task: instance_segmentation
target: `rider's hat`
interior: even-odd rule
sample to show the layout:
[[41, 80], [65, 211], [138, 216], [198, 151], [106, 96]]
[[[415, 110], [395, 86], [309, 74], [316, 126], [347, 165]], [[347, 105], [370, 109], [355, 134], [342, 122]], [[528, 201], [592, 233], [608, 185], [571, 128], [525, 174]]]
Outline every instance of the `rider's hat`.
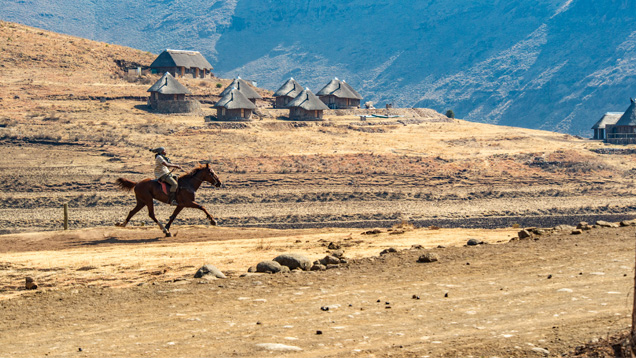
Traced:
[[165, 148], [163, 147], [157, 147], [159, 148], [151, 149], [149, 150], [152, 152], [153, 152], [157, 154], [159, 154], [165, 151]]

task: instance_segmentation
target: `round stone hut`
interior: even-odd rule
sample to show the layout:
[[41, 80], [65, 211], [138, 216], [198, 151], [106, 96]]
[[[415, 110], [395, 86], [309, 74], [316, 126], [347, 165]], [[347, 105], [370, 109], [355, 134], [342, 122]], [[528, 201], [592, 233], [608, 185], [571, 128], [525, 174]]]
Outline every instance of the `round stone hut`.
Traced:
[[286, 108], [287, 105], [303, 91], [303, 89], [293, 78], [289, 78], [274, 94], [275, 100], [274, 108]]
[[195, 100], [187, 100], [186, 95], [192, 94], [186, 87], [181, 84], [167, 71], [156, 83], [146, 91], [151, 93], [148, 102], [149, 106], [154, 110], [161, 113], [189, 113], [198, 112], [201, 110], [200, 103]]
[[256, 109], [256, 105], [249, 99], [237, 88], [231, 88], [214, 106], [217, 110], [217, 120], [226, 121], [247, 121], [251, 120], [252, 112]]
[[257, 99], [262, 99], [262, 97], [244, 80], [238, 77], [222, 92], [221, 92], [220, 96], [223, 97], [230, 93], [230, 91], [234, 89], [238, 89], [241, 93], [253, 103], [255, 104]]
[[362, 97], [355, 89], [343, 80], [342, 81], [337, 78], [334, 78], [316, 94], [330, 109], [344, 109], [359, 108]]
[[323, 120], [323, 111], [329, 109], [321, 100], [308, 89], [305, 89], [286, 106], [290, 109], [289, 119], [294, 120]]

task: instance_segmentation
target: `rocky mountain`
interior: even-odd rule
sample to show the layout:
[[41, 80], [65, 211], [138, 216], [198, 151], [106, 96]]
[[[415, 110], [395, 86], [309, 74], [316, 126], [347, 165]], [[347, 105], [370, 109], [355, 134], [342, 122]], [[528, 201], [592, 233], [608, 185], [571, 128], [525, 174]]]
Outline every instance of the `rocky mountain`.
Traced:
[[115, 2], [103, 0], [0, 0], [3, 10], [1, 19], [103, 41], [121, 44], [157, 53], [165, 48], [196, 49], [204, 53], [215, 67], [215, 74], [224, 77], [240, 76], [258, 81], [259, 86], [274, 90], [290, 75], [316, 92], [333, 77], [344, 79], [358, 89], [365, 99], [383, 105], [428, 107], [441, 111], [452, 108], [458, 117], [481, 122], [551, 130], [590, 136], [590, 127], [607, 111], [624, 111], [629, 105], [629, 96], [636, 97], [636, 2], [631, 0], [607, 0], [601, 3], [591, 0], [456, 0], [372, 1], [352, 0], [149, 0], [142, 2], [126, 0]]

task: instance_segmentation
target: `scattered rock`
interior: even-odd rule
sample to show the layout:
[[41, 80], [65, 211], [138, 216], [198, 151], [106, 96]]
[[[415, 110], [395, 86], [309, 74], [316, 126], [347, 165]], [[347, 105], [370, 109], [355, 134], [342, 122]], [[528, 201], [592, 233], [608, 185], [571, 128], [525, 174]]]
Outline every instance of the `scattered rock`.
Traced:
[[614, 228], [619, 227], [619, 224], [615, 223], [611, 223], [606, 221], [604, 221], [601, 220], [596, 222], [596, 226], [608, 228]]
[[339, 258], [343, 258], [344, 254], [344, 251], [340, 249], [341, 250], [333, 250], [328, 252], [330, 255]]
[[411, 246], [411, 249], [423, 249], [423, 246], [419, 244], [415, 244]]
[[195, 273], [194, 278], [202, 278], [203, 276], [210, 275], [220, 279], [225, 279], [226, 277], [221, 271], [214, 266], [209, 264], [207, 264], [203, 266]]
[[366, 231], [360, 234], [365, 235], [376, 235], [382, 233], [382, 231], [378, 229], [371, 229], [373, 230]]
[[340, 259], [334, 256], [328, 255], [321, 259], [319, 263], [326, 266], [330, 264], [338, 264], [340, 263]]
[[621, 221], [619, 225], [622, 226], [636, 226], [636, 219], [632, 219], [634, 220], [627, 220]]
[[484, 242], [480, 240], [476, 239], [472, 238], [474, 239], [469, 239], [467, 243], [468, 246], [475, 246], [479, 245], [484, 244]]
[[325, 271], [327, 269], [325, 265], [319, 264], [315, 264], [311, 267], [311, 271]]
[[256, 266], [250, 266], [252, 267], [248, 268], [247, 272], [249, 273], [253, 273], [257, 272], [257, 270]]
[[348, 262], [348, 260], [344, 258], [340, 258], [340, 263], [343, 264], [347, 264]]
[[291, 270], [298, 268], [302, 269], [303, 271], [307, 271], [311, 269], [312, 263], [308, 257], [298, 254], [284, 254], [276, 257], [274, 261], [278, 262], [280, 265], [288, 267]]
[[396, 249], [391, 247], [391, 248], [384, 249], [381, 253], [380, 251], [380, 255], [384, 255], [390, 253], [394, 253], [398, 251]]
[[411, 297], [414, 299], [419, 300], [420, 298], [420, 296], [419, 295], [415, 295], [415, 294]]
[[338, 250], [342, 247], [341, 246], [332, 242], [330, 242], [328, 246], [328, 249], [333, 250]]
[[316, 333], [317, 335], [321, 335], [324, 333], [320, 330], [317, 330]]
[[256, 267], [256, 272], [267, 273], [277, 273], [282, 271], [282, 265], [275, 261], [263, 261], [259, 263], [258, 263]]
[[339, 268], [339, 265], [337, 264], [330, 264], [326, 265], [326, 268], [327, 270], [332, 269]]
[[533, 237], [532, 236], [532, 234], [526, 229], [519, 231], [518, 234], [519, 239], [524, 239]]
[[34, 290], [38, 288], [38, 287], [33, 278], [29, 277], [26, 277], [25, 280], [25, 288], [28, 290]]
[[577, 235], [582, 234], [583, 231], [579, 229], [574, 229], [576, 230], [572, 230], [571, 234], [573, 235]]
[[435, 262], [439, 260], [439, 258], [437, 254], [431, 252], [427, 252], [420, 256], [417, 261], [419, 263], [426, 263]]
[[255, 346], [257, 347], [264, 350], [273, 351], [303, 351], [300, 347], [281, 344], [275, 343], [260, 343]]
[[558, 225], [553, 228], [553, 230], [558, 231], [570, 231], [576, 229], [575, 227], [568, 225]]
[[531, 350], [535, 352], [545, 354], [545, 355], [549, 355], [550, 354], [549, 350], [543, 348], [535, 347], [531, 349]]

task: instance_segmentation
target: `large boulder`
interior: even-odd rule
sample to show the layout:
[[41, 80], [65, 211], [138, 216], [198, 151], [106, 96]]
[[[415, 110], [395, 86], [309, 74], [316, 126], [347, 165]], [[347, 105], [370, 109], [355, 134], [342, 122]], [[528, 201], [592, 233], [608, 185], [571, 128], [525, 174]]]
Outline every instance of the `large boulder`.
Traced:
[[201, 278], [204, 276], [211, 275], [217, 278], [224, 279], [227, 277], [218, 269], [215, 266], [207, 264], [203, 266], [195, 273], [194, 278]]
[[533, 237], [532, 236], [532, 234], [526, 229], [519, 231], [518, 234], [519, 239], [524, 239]]
[[311, 270], [312, 265], [312, 261], [304, 255], [298, 254], [284, 254], [276, 257], [274, 261], [279, 263], [280, 265], [285, 266], [292, 270], [299, 268], [305, 271]]
[[419, 263], [426, 263], [435, 262], [439, 260], [439, 256], [436, 254], [431, 252], [427, 252], [420, 256], [417, 261]]
[[285, 271], [289, 271], [289, 269], [285, 270], [284, 269], [282, 265], [275, 261], [271, 261], [267, 260], [269, 261], [263, 261], [257, 264], [256, 268], [256, 272], [267, 273], [276, 273]]

